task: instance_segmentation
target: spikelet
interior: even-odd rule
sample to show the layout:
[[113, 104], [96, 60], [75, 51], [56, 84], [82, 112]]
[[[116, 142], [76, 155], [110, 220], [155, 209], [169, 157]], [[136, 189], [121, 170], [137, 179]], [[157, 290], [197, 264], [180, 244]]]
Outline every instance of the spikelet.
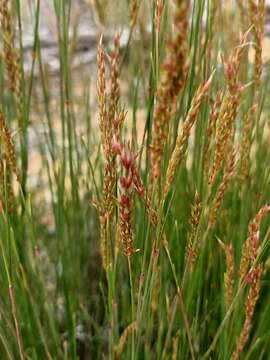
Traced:
[[130, 9], [130, 16], [131, 20], [130, 21], [130, 25], [131, 29], [135, 27], [137, 21], [139, 8], [138, 0], [131, 0]]
[[244, 88], [238, 84], [237, 79], [239, 71], [240, 63], [245, 47], [244, 48], [249, 31], [247, 31], [240, 39], [240, 45], [234, 51], [230, 59], [225, 63], [227, 86], [227, 91], [217, 120], [216, 135], [215, 144], [216, 142], [215, 154], [208, 182], [211, 186], [215, 180], [218, 173], [222, 166], [226, 154], [231, 150], [234, 138], [235, 124], [237, 113], [239, 107], [241, 95]]
[[16, 177], [19, 182], [19, 176], [17, 171], [16, 160], [16, 153], [15, 148], [11, 134], [10, 130], [5, 120], [4, 114], [2, 110], [0, 108], [0, 137], [3, 143], [4, 147], [5, 156], [7, 161], [8, 166]]
[[270, 205], [264, 205], [259, 211], [253, 220], [250, 222], [248, 230], [248, 237], [243, 245], [242, 250], [242, 255], [240, 264], [239, 275], [241, 279], [244, 279], [249, 269], [252, 262], [256, 259], [257, 255], [257, 250], [259, 238], [259, 231], [262, 219], [265, 217], [270, 210]]
[[120, 158], [122, 167], [122, 175], [120, 178], [120, 186], [119, 215], [119, 224], [122, 246], [124, 253], [127, 257], [131, 257], [135, 251], [133, 246], [133, 242], [134, 238], [132, 227], [133, 200], [134, 191], [133, 182], [133, 169], [135, 162], [136, 157], [131, 150], [130, 143], [128, 143], [127, 146], [121, 148]]
[[3, 42], [4, 40], [3, 48], [4, 48], [3, 52], [3, 56], [5, 63], [7, 71], [10, 90], [14, 93], [16, 88], [16, 75], [14, 57], [14, 42], [11, 23], [11, 16], [9, 6], [9, 0], [0, 0], [1, 27], [3, 34]]
[[111, 58], [111, 81], [110, 96], [109, 113], [108, 115], [111, 122], [113, 122], [118, 108], [120, 96], [119, 79], [119, 74], [120, 42], [120, 33], [118, 32], [117, 31], [114, 37], [114, 46]]
[[252, 106], [247, 112], [244, 117], [243, 122], [243, 127], [242, 134], [240, 142], [240, 179], [241, 183], [243, 183], [247, 180], [249, 173], [250, 154], [251, 146], [252, 123], [255, 114], [256, 106]]
[[264, 29], [265, 7], [265, 1], [263, 0], [253, 1], [255, 0], [249, 0], [249, 4], [250, 10], [251, 20], [253, 27], [253, 32], [255, 43], [255, 57], [254, 72], [254, 76], [256, 87], [257, 92], [261, 84], [262, 64], [262, 42], [264, 34]]
[[236, 345], [236, 349], [232, 355], [231, 360], [237, 360], [239, 359], [244, 348], [248, 340], [250, 333], [252, 325], [252, 320], [256, 304], [259, 297], [260, 285], [260, 279], [262, 272], [262, 266], [258, 265], [250, 272], [249, 279], [250, 286], [248, 294], [245, 305], [245, 321], [242, 328], [241, 332]]
[[135, 251], [133, 247], [132, 214], [133, 210], [133, 202], [134, 192], [138, 194], [139, 197], [144, 200], [149, 218], [152, 225], [156, 226], [158, 221], [157, 218], [157, 212], [145, 190], [136, 162], [138, 154], [135, 154], [131, 149], [130, 143], [123, 144], [114, 136], [112, 144], [112, 150], [115, 156], [119, 157], [122, 171], [122, 175], [120, 177], [120, 191], [119, 208], [120, 206], [119, 215], [119, 229], [122, 246], [124, 252], [129, 258]]
[[218, 188], [212, 207], [210, 208], [209, 217], [209, 226], [212, 227], [215, 225], [217, 218], [218, 212], [223, 202], [226, 189], [234, 174], [236, 163], [236, 155], [234, 151], [232, 153], [228, 155], [229, 159], [230, 159], [225, 170], [223, 178], [221, 183]]
[[239, 275], [242, 281], [246, 281], [250, 286], [245, 305], [245, 320], [239, 337], [236, 344], [236, 349], [232, 356], [232, 360], [238, 360], [248, 340], [251, 331], [253, 315], [257, 301], [259, 297], [260, 284], [260, 280], [263, 269], [262, 265], [258, 264], [252, 265], [254, 264], [258, 254], [259, 234], [262, 219], [270, 212], [270, 205], [264, 205], [259, 211], [253, 220], [250, 222], [248, 232], [248, 237], [242, 248], [242, 255], [240, 265]]
[[209, 151], [212, 138], [215, 134], [216, 126], [216, 121], [217, 121], [222, 101], [221, 92], [218, 92], [216, 96], [215, 100], [211, 108], [210, 118], [208, 127], [207, 131], [207, 135], [205, 144], [203, 157], [204, 169], [204, 174], [207, 178], [208, 175], [209, 169], [209, 163], [210, 153]]
[[0, 157], [0, 212], [4, 209], [10, 213], [14, 212], [15, 206], [14, 208], [15, 202], [15, 197], [13, 189], [12, 180], [12, 171], [9, 165], [9, 163], [7, 157], [5, 153], [3, 153]]
[[225, 295], [226, 307], [228, 308], [232, 302], [234, 289], [235, 264], [234, 257], [232, 244], [227, 245], [222, 242], [222, 241], [218, 239], [218, 241], [221, 247], [224, 251], [226, 259], [226, 271], [224, 274], [224, 279]]
[[161, 274], [161, 269], [158, 265], [155, 273], [155, 277], [153, 289], [151, 296], [151, 309], [153, 313], [156, 313], [158, 309], [159, 299], [161, 288], [161, 277], [160, 272]]
[[6, 68], [9, 87], [11, 92], [13, 93], [16, 104], [16, 111], [18, 120], [18, 124], [21, 130], [23, 127], [22, 121], [23, 117], [23, 107], [21, 70], [21, 62], [19, 54], [15, 46], [14, 40], [14, 36], [12, 30], [12, 26], [10, 6], [10, 0], [0, 0], [0, 11], [1, 27], [3, 34], [3, 57]]
[[140, 175], [136, 166], [135, 164], [133, 171], [133, 180], [134, 188], [138, 195], [144, 200], [148, 216], [153, 226], [156, 226], [158, 222], [157, 212], [149, 196], [146, 192]]
[[156, 0], [155, 13], [155, 27], [158, 33], [160, 31], [160, 27], [162, 14], [164, 6], [164, 0]]
[[112, 60], [111, 89], [109, 103], [109, 110], [107, 110], [106, 77], [105, 79], [105, 54], [101, 46], [101, 40], [98, 46], [97, 52], [98, 78], [97, 85], [99, 109], [99, 124], [101, 136], [101, 140], [104, 156], [103, 186], [101, 203], [96, 205], [99, 212], [100, 220], [100, 243], [103, 266], [106, 270], [109, 268], [111, 261], [110, 262], [111, 245], [109, 241], [109, 222], [113, 212], [116, 177], [116, 170], [115, 157], [112, 148], [112, 141], [114, 133], [119, 134], [123, 121], [123, 115], [121, 111], [117, 117], [116, 115], [119, 98], [118, 71], [119, 51], [118, 47], [119, 43], [119, 36], [115, 35], [115, 45]]
[[191, 212], [190, 229], [188, 236], [187, 244], [186, 249], [186, 257], [188, 261], [189, 262], [193, 264], [195, 261], [197, 257], [198, 253], [198, 247], [199, 247], [197, 243], [194, 243], [196, 239], [201, 213], [201, 202], [198, 194], [196, 190], [195, 197], [195, 202]]
[[98, 77], [97, 84], [97, 88], [99, 108], [99, 123], [101, 138], [101, 142], [103, 149], [105, 161], [104, 168], [104, 182], [102, 194], [102, 200], [101, 204], [95, 204], [99, 212], [100, 226], [100, 250], [102, 259], [102, 263], [105, 270], [108, 270], [110, 265], [110, 243], [108, 237], [108, 222], [110, 214], [112, 210], [113, 205], [111, 199], [111, 182], [110, 169], [109, 165], [107, 161], [109, 153], [109, 146], [110, 130], [109, 125], [107, 120], [106, 99], [106, 92], [105, 69], [105, 54], [101, 46], [101, 40], [97, 50]]
[[176, 360], [180, 357], [178, 356], [179, 350], [179, 343], [180, 337], [179, 330], [176, 335], [173, 337], [172, 342], [172, 360]]
[[191, 129], [195, 122], [199, 111], [200, 106], [203, 100], [207, 94], [212, 80], [212, 75], [204, 85], [200, 85], [195, 94], [191, 104], [190, 108], [186, 117], [178, 133], [176, 144], [169, 162], [167, 170], [165, 179], [164, 194], [164, 199], [166, 198], [170, 190], [177, 168], [181, 161], [182, 161], [191, 130]]
[[118, 345], [115, 348], [115, 358], [116, 360], [120, 360], [122, 358], [122, 354], [123, 352], [129, 336], [135, 329], [136, 331], [136, 322], [133, 322], [127, 326], [121, 335]]
[[114, 38], [114, 46], [111, 58], [111, 76], [110, 83], [109, 106], [107, 123], [110, 128], [108, 142], [109, 149], [110, 151], [107, 157], [107, 161], [109, 165], [110, 169], [110, 185], [111, 203], [113, 203], [113, 198], [112, 198], [115, 193], [116, 185], [116, 161], [115, 156], [112, 151], [111, 145], [114, 136], [120, 139], [121, 130], [127, 113], [119, 108], [120, 95], [119, 78], [120, 47], [120, 34], [116, 31]]
[[98, 95], [99, 113], [99, 124], [101, 137], [101, 141], [104, 153], [108, 152], [109, 135], [110, 129], [109, 125], [107, 122], [106, 99], [106, 90], [105, 67], [105, 54], [103, 50], [101, 44], [103, 39], [101, 39], [97, 49], [97, 60], [98, 70], [97, 91]]
[[175, 0], [174, 24], [175, 28], [173, 35], [168, 41], [166, 45], [165, 58], [161, 68], [161, 76], [156, 95], [156, 101], [154, 111], [152, 127], [151, 156], [151, 180], [155, 182], [159, 180], [164, 149], [167, 140], [169, 123], [171, 116], [171, 110], [179, 94], [184, 86], [188, 70], [188, 63], [187, 54], [188, 50], [187, 46], [188, 32], [188, 14], [189, 2], [184, 3], [180, 1]]
[[5, 120], [4, 112], [0, 109], [0, 138], [2, 146], [1, 148], [0, 163], [0, 193], [1, 209], [5, 208], [8, 212], [13, 212], [14, 209], [15, 199], [12, 182], [12, 175], [14, 175], [19, 182], [19, 176], [17, 171], [16, 160], [16, 152], [11, 133]]

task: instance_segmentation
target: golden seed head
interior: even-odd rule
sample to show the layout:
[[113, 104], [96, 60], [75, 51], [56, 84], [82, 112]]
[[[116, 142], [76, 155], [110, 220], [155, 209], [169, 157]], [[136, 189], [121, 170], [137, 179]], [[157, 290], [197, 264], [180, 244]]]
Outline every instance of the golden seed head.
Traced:
[[213, 76], [211, 76], [205, 84], [200, 86], [197, 90], [192, 101], [190, 108], [186, 117], [178, 133], [176, 144], [169, 162], [166, 174], [165, 181], [163, 196], [164, 200], [166, 198], [169, 192], [178, 166], [182, 160], [189, 137], [191, 129], [195, 122], [199, 111], [200, 106], [203, 100], [206, 96], [208, 92]]
[[232, 153], [228, 155], [229, 159], [227, 166], [225, 169], [223, 178], [221, 183], [218, 188], [212, 207], [210, 208], [209, 217], [209, 226], [212, 227], [215, 225], [217, 218], [218, 212], [221, 206], [224, 199], [225, 193], [228, 185], [232, 178], [233, 177], [236, 165], [236, 155], [234, 151]]
[[266, 215], [267, 215], [270, 210], [270, 205], [264, 205], [259, 211], [256, 215], [254, 219], [249, 223], [248, 232], [248, 238], [244, 243], [242, 249], [242, 254], [239, 271], [239, 275], [241, 279], [244, 279], [249, 270], [250, 266], [255, 260], [257, 256], [259, 237], [259, 233], [261, 222]]
[[188, 58], [188, 49], [187, 45], [188, 35], [188, 12], [189, 4], [179, 4], [177, 1], [175, 8], [174, 18], [175, 31], [166, 44], [166, 55], [161, 68], [161, 76], [156, 95], [156, 101], [154, 111], [152, 128], [151, 155], [151, 179], [155, 182], [159, 180], [164, 149], [168, 135], [169, 123], [171, 116], [171, 110], [175, 102], [177, 97], [183, 88], [185, 83], [189, 65]]
[[201, 200], [196, 190], [194, 204], [192, 208], [191, 215], [190, 224], [190, 228], [187, 240], [186, 253], [187, 262], [194, 263], [197, 257], [199, 245], [198, 241], [199, 235], [198, 233], [197, 235], [201, 214]]

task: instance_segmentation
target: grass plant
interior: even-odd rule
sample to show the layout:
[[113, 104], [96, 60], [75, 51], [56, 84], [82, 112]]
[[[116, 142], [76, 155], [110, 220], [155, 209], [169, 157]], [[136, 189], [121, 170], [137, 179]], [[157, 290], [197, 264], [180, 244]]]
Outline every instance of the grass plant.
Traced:
[[[270, 271], [270, 140], [269, 81], [270, 61], [264, 56], [266, 6], [264, 0], [233, 1], [209, 0], [133, 0], [85, 2], [96, 18], [96, 62], [76, 68], [75, 59], [78, 37], [72, 33], [74, 0], [56, 0], [52, 2], [55, 43], [59, 65], [57, 73], [51, 74], [42, 45], [40, 29], [43, 1], [0, 0], [0, 289], [0, 358], [9, 360], [126, 359], [270, 359], [269, 277]], [[26, 67], [25, 30], [25, 14], [31, 15], [33, 40], [30, 66]]]

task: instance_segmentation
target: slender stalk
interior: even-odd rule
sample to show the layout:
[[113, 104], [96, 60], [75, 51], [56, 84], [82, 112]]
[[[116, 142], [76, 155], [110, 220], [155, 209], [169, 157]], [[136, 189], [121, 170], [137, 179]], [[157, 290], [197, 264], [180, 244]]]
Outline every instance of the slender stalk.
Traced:
[[[131, 261], [130, 256], [127, 257], [128, 263], [129, 278], [130, 286], [130, 290], [131, 308], [131, 312], [132, 324], [135, 320], [135, 306], [134, 295], [134, 291], [132, 275]], [[132, 336], [131, 341], [132, 342], [131, 347], [131, 359], [134, 360], [135, 358], [135, 331], [133, 328], [132, 332]]]
[[193, 344], [191, 332], [186, 310], [183, 297], [183, 293], [182, 289], [179, 285], [178, 279], [176, 274], [175, 267], [172, 261], [168, 246], [165, 246], [165, 250], [169, 260], [174, 278], [177, 290], [177, 294], [180, 308], [182, 314], [186, 332], [188, 340], [190, 353], [191, 357], [193, 360], [196, 358]]
[[9, 284], [9, 290], [8, 288], [11, 305], [13, 318], [14, 320], [16, 333], [16, 337], [18, 344], [20, 359], [23, 360], [25, 359], [21, 334], [20, 328], [17, 316], [17, 311], [15, 297], [14, 290], [12, 284]]

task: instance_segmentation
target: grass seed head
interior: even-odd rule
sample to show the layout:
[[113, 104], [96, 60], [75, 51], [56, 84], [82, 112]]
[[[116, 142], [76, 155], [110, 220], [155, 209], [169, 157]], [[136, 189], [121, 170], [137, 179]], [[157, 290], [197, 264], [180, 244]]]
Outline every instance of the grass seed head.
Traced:
[[120, 46], [120, 33], [116, 31], [114, 38], [114, 46], [112, 54], [110, 64], [111, 62], [111, 80], [110, 97], [109, 112], [108, 117], [109, 115], [110, 122], [113, 122], [118, 108], [120, 97], [119, 78]]
[[182, 161], [187, 143], [190, 135], [191, 129], [195, 122], [198, 114], [201, 103], [208, 93], [209, 88], [212, 80], [212, 75], [204, 85], [200, 85], [195, 94], [191, 104], [190, 108], [178, 134], [175, 147], [171, 156], [168, 166], [165, 179], [164, 194], [164, 199], [166, 198], [170, 190], [177, 168], [180, 162]]
[[242, 249], [242, 254], [239, 271], [239, 275], [241, 279], [245, 278], [252, 264], [255, 260], [257, 256], [258, 251], [259, 233], [260, 228], [263, 218], [267, 215], [270, 210], [270, 205], [264, 205], [259, 211], [256, 215], [254, 219], [250, 223], [248, 229], [248, 237], [244, 243]]
[[229, 159], [227, 167], [226, 167], [222, 181], [218, 188], [213, 204], [210, 210], [209, 217], [209, 226], [212, 227], [214, 226], [217, 220], [217, 218], [218, 212], [221, 206], [224, 199], [226, 189], [234, 174], [236, 165], [236, 155], [234, 151], [230, 154], [229, 155]]
[[232, 360], [238, 360], [240, 357], [247, 342], [249, 338], [252, 326], [252, 320], [256, 304], [259, 297], [260, 285], [260, 280], [262, 272], [262, 265], [258, 265], [249, 273], [249, 280], [250, 286], [245, 305], [245, 320], [239, 337], [236, 344], [236, 349], [232, 356]]
[[156, 95], [156, 101], [154, 110], [152, 130], [151, 155], [151, 177], [154, 182], [160, 177], [160, 173], [164, 150], [168, 135], [169, 122], [171, 117], [171, 110], [176, 98], [184, 87], [189, 65], [187, 44], [188, 38], [188, 13], [189, 3], [175, 2], [174, 24], [175, 30], [172, 36], [167, 42], [166, 47], [165, 58], [161, 67], [161, 76]]
[[5, 155], [8, 166], [16, 177], [19, 182], [19, 174], [18, 174], [16, 162], [17, 162], [16, 157], [16, 152], [14, 144], [12, 137], [11, 132], [6, 122], [4, 114], [2, 110], [0, 108], [0, 137], [3, 142], [4, 146]]
[[244, 116], [243, 121], [243, 126], [241, 138], [240, 143], [240, 180], [242, 184], [246, 182], [248, 180], [249, 172], [250, 159], [251, 143], [252, 127], [252, 123], [255, 117], [255, 114], [256, 106], [252, 106], [246, 113]]
[[199, 245], [198, 242], [194, 243], [196, 239], [199, 235], [197, 233], [201, 215], [201, 200], [196, 190], [195, 196], [195, 200], [191, 213], [190, 226], [190, 230], [188, 236], [187, 244], [186, 249], [186, 255], [187, 261], [193, 264], [196, 260], [198, 252]]
[[225, 297], [226, 307], [229, 308], [233, 299], [234, 290], [234, 286], [235, 280], [234, 282], [235, 272], [235, 263], [233, 249], [232, 244], [226, 244], [222, 242], [222, 241], [218, 239], [218, 241], [221, 247], [224, 251], [226, 259], [226, 271], [224, 274], [224, 285]]
[[264, 33], [264, 29], [265, 7], [265, 1], [263, 0], [256, 1], [252, 0], [249, 0], [250, 18], [251, 24], [253, 25], [252, 29], [255, 42], [254, 48], [255, 48], [254, 76], [254, 78], [257, 92], [259, 90], [263, 65], [262, 60], [262, 44]]
[[164, 0], [156, 0], [155, 11], [155, 26], [158, 33], [160, 31], [160, 27], [162, 15], [163, 10], [164, 6]]
[[130, 24], [131, 28], [134, 28], [137, 22], [138, 15], [139, 9], [139, 7], [138, 0], [131, 0], [130, 7], [130, 19], [131, 17]]
[[247, 38], [249, 32], [248, 30], [245, 34], [241, 35], [239, 46], [235, 48], [229, 60], [227, 61], [223, 60], [225, 68], [225, 72], [227, 85], [227, 91], [222, 103], [221, 109], [217, 121], [215, 143], [216, 144], [213, 162], [208, 182], [211, 187], [215, 180], [217, 175], [222, 167], [226, 155], [231, 150], [233, 143], [235, 131], [235, 123], [242, 93], [244, 88], [238, 83], [238, 77], [239, 69]]
[[208, 176], [209, 168], [210, 151], [210, 147], [212, 139], [213, 138], [215, 137], [216, 127], [216, 123], [219, 115], [220, 109], [222, 103], [222, 99], [221, 92], [217, 92], [215, 100], [211, 108], [210, 117], [209, 123], [207, 131], [206, 143], [205, 144], [203, 158], [204, 156], [203, 164], [204, 162], [204, 173], [206, 177]]

